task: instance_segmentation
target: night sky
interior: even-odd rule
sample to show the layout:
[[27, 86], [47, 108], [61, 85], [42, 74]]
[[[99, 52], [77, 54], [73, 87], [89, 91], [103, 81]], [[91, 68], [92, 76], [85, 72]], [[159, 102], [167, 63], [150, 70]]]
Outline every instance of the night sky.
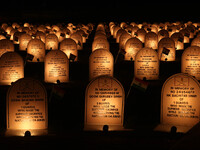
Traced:
[[35, 1], [21, 0], [18, 1], [14, 0], [8, 0], [1, 4], [2, 8], [0, 11], [1, 22], [6, 21], [30, 21], [35, 22], [39, 21], [62, 22], [62, 21], [81, 22], [85, 23], [92, 22], [106, 22], [115, 21], [119, 22], [124, 21], [133, 22], [131, 21], [140, 22], [154, 22], [177, 21], [200, 21], [200, 14], [198, 9], [199, 3], [185, 2], [179, 3], [171, 1], [160, 2], [156, 2], [134, 1], [127, 1], [105, 0], [93, 1], [85, 0], [87, 1], [69, 0], [57, 0], [53, 1], [45, 0], [33, 0]]

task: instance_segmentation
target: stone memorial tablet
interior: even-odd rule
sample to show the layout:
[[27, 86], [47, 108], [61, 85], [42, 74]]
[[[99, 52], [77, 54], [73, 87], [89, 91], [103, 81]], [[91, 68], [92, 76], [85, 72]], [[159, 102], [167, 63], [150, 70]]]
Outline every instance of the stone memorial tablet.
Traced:
[[27, 46], [29, 42], [32, 38], [31, 35], [27, 34], [22, 34], [19, 38], [19, 50], [24, 51], [27, 49]]
[[157, 80], [159, 77], [159, 61], [158, 56], [156, 51], [150, 48], [142, 48], [142, 49], [138, 51], [135, 58], [134, 69], [134, 76], [142, 80], [144, 79], [149, 80]]
[[200, 37], [197, 37], [193, 39], [191, 43], [191, 46], [199, 46], [200, 48]]
[[200, 47], [198, 46], [191, 46], [184, 50], [183, 55], [182, 53], [181, 66], [181, 72], [186, 73], [187, 73], [193, 76], [198, 80], [200, 80]]
[[103, 38], [97, 38], [93, 41], [92, 46], [92, 51], [96, 50], [97, 49], [103, 49], [110, 50], [109, 45], [109, 41], [108, 43], [107, 39]]
[[119, 130], [123, 129], [124, 109], [124, 98], [125, 96], [123, 87], [119, 81], [112, 77], [108, 76], [99, 76], [91, 81], [88, 85], [86, 90], [85, 97], [85, 124], [84, 129], [87, 130], [103, 130], [104, 125], [107, 125], [109, 130]]
[[5, 52], [0, 58], [0, 85], [11, 85], [11, 83], [17, 81], [19, 79], [24, 77], [24, 63], [23, 59], [18, 53], [14, 52]]
[[167, 30], [163, 29], [159, 31], [158, 34], [158, 43], [162, 38], [169, 37], [169, 34]]
[[145, 37], [146, 33], [145, 29], [138, 29], [136, 33], [134, 34], [136, 35], [132, 35], [133, 37], [136, 36], [143, 44], [145, 41]]
[[137, 38], [135, 37], [128, 39], [126, 43], [125, 44], [125, 52], [126, 52], [124, 56], [124, 60], [130, 61], [134, 61], [135, 60], [135, 56], [136, 54], [143, 46], [142, 42]]
[[72, 33], [70, 36], [70, 38], [74, 40], [76, 42], [77, 46], [77, 50], [82, 50], [83, 48], [83, 40], [81, 35], [77, 33]]
[[100, 49], [93, 51], [90, 56], [89, 59], [89, 78], [90, 80], [98, 76], [102, 75], [106, 75], [113, 76], [114, 68], [114, 59], [110, 51], [103, 49]]
[[173, 39], [175, 43], [175, 49], [178, 50], [183, 50], [184, 48], [184, 42], [183, 44], [184, 36], [179, 32], [175, 32], [175, 33], [171, 35], [171, 39]]
[[[29, 41], [27, 48], [27, 53], [33, 55], [34, 57], [33, 56], [32, 62], [43, 62], [45, 57], [45, 46], [43, 42], [41, 40], [37, 39], [33, 39]], [[31, 61], [31, 60], [27, 60], [30, 61]]]
[[156, 33], [155, 32], [151, 32], [151, 31], [147, 33], [146, 32], [145, 39], [145, 44], [144, 42], [145, 46], [146, 47], [154, 49], [157, 49], [158, 47], [158, 37]]
[[76, 42], [72, 39], [71, 38], [67, 38], [65, 39], [61, 42], [60, 43], [60, 50], [64, 52], [68, 57], [69, 58], [70, 58], [70, 54], [72, 54], [77, 57], [73, 60], [76, 61], [78, 60], [78, 55], [77, 46]]
[[166, 131], [170, 131], [170, 130], [172, 126], [176, 126], [177, 130], [177, 132], [186, 132], [196, 124], [199, 122], [200, 112], [200, 85], [196, 79], [191, 76], [187, 74], [182, 73], [178, 73], [178, 74], [173, 75], [167, 79], [163, 85], [161, 95], [161, 124], [165, 127], [163, 127]]
[[175, 61], [176, 53], [175, 47], [175, 43], [174, 40], [173, 40], [170, 38], [164, 38], [160, 40], [158, 44], [158, 55], [160, 60], [163, 61]]
[[119, 38], [119, 49], [125, 49], [125, 44], [127, 41], [127, 40], [131, 38], [131, 35], [126, 32], [124, 32], [124, 34], [123, 32]]
[[58, 50], [58, 45], [59, 41], [58, 43], [58, 37], [54, 34], [49, 34], [46, 36], [45, 45], [45, 49], [48, 50]]
[[47, 129], [48, 125], [47, 96], [46, 90], [44, 86], [38, 81], [34, 79], [28, 78], [24, 78], [15, 82], [9, 89], [7, 93], [7, 134], [16, 135], [24, 135], [24, 132], [28, 130], [29, 131], [31, 132], [31, 135], [35, 135], [40, 134], [38, 130], [40, 130], [41, 131]]
[[60, 50], [53, 50], [55, 51], [51, 51], [46, 55], [45, 60], [45, 64], [44, 62], [45, 67], [44, 76], [45, 74], [44, 78], [45, 82], [52, 83], [57, 83], [58, 79], [61, 83], [66, 82], [70, 81], [69, 80], [69, 62], [68, 58], [66, 54]]
[[2, 55], [7, 52], [14, 52], [14, 45], [11, 41], [7, 39], [2, 39], [4, 40], [0, 40], [0, 58], [1, 56]]

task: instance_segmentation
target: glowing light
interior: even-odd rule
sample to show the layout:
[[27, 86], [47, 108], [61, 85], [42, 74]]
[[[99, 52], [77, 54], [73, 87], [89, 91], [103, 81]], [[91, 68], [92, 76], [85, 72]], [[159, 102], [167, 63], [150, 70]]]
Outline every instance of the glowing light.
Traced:
[[102, 75], [106, 75], [113, 76], [114, 68], [114, 59], [110, 51], [103, 49], [99, 49], [94, 51], [93, 51], [89, 58], [89, 78], [90, 80], [98, 76]]
[[[85, 124], [84, 129], [87, 130], [102, 130], [105, 126], [105, 124], [108, 128], [108, 130], [119, 130], [123, 129], [124, 108], [124, 90], [120, 82], [114, 78], [109, 76], [99, 76], [93, 80], [89, 83], [86, 90], [85, 103]], [[110, 92], [105, 92], [105, 91], [109, 91]]]
[[68, 82], [69, 80], [69, 61], [66, 54], [63, 52], [59, 50], [53, 50], [55, 51], [51, 51], [46, 55], [45, 59], [45, 63], [44, 78], [45, 82], [52, 83], [57, 83], [57, 79], [58, 80], [62, 83], [64, 82]]

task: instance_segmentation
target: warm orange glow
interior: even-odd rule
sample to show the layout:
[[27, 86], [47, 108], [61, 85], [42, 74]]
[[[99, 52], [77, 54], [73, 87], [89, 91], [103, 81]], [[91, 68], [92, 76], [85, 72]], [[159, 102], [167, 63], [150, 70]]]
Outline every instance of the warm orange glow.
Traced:
[[46, 91], [44, 87], [39, 81], [28, 78], [24, 78], [15, 82], [9, 89], [7, 95], [7, 128], [8, 132], [13, 130], [17, 131], [12, 134], [16, 134], [23, 133], [19, 131], [21, 131], [25, 132], [27, 130], [36, 130], [47, 129], [48, 125], [47, 101], [47, 95]]
[[67, 56], [69, 58], [70, 58], [70, 54], [72, 54], [76, 56], [75, 60], [73, 61], [77, 61], [78, 59], [78, 55], [77, 46], [76, 42], [72, 39], [71, 38], [67, 38], [63, 40], [60, 44], [60, 50], [64, 52]]
[[[33, 55], [34, 57], [32, 61], [33, 62], [43, 62], [45, 57], [45, 46], [43, 42], [41, 40], [37, 39], [34, 39], [30, 40], [27, 46], [27, 53]], [[28, 61], [30, 61], [29, 59]]]
[[108, 39], [103, 38], [99, 37], [101, 38], [97, 38], [93, 41], [92, 46], [92, 51], [99, 49], [103, 49], [110, 50], [109, 43], [107, 40]]
[[27, 34], [22, 34], [19, 39], [19, 50], [21, 50], [25, 51], [27, 48], [27, 46], [29, 42], [32, 38], [31, 35]]
[[138, 29], [135, 35], [132, 35], [132, 37], [137, 37], [143, 44], [145, 42], [145, 38], [146, 32], [144, 29]]
[[181, 72], [191, 74], [189, 75], [196, 76], [194, 77], [198, 80], [200, 80], [200, 64], [199, 66], [200, 62], [200, 47], [198, 46], [191, 46], [184, 50], [183, 55], [182, 53], [181, 64]]
[[162, 29], [162, 31], [161, 29], [158, 33], [158, 41], [159, 41], [163, 38], [169, 37], [169, 34], [167, 30]]
[[126, 43], [125, 44], [125, 50], [126, 52], [124, 56], [124, 60], [130, 61], [134, 61], [135, 60], [135, 56], [136, 54], [143, 46], [142, 42], [137, 38], [133, 37], [135, 38], [132, 38], [128, 39]]
[[181, 31], [180, 29], [180, 33], [184, 36], [184, 43], [189, 43], [190, 41], [190, 37], [189, 39], [190, 35], [190, 32], [186, 29], [182, 29]]
[[5, 39], [7, 38], [3, 35], [0, 35], [0, 40]]
[[66, 54], [63, 52], [59, 50], [53, 50], [55, 51], [51, 51], [46, 55], [45, 60], [45, 68], [44, 75], [45, 73], [44, 80], [45, 82], [52, 83], [57, 83], [57, 79], [58, 80], [62, 83], [64, 82], [68, 82], [69, 80], [69, 61]]
[[171, 39], [173, 39], [175, 43], [175, 49], [178, 50], [183, 50], [184, 48], [184, 44], [183, 40], [184, 42], [184, 37], [181, 33], [177, 32], [171, 35]]
[[200, 37], [196, 37], [196, 39], [195, 37], [191, 43], [191, 46], [199, 46], [200, 48]]
[[[160, 40], [158, 44], [158, 55], [160, 60], [163, 61], [175, 61], [176, 52], [175, 48], [175, 44], [174, 40], [173, 40], [170, 38], [164, 38]], [[167, 55], [164, 51], [163, 53], [164, 50], [165, 49], [169, 50], [169, 52]]]
[[70, 35], [70, 38], [74, 40], [76, 42], [77, 46], [77, 50], [82, 50], [83, 48], [83, 40], [81, 35], [77, 33], [74, 33]]
[[125, 45], [127, 41], [127, 40], [131, 38], [131, 35], [126, 32], [124, 34], [123, 32], [119, 38], [119, 48], [121, 49], [125, 49]]
[[138, 78], [142, 80], [145, 78], [147, 80], [157, 80], [159, 77], [159, 61], [158, 56], [156, 51], [150, 48], [142, 48], [142, 49], [138, 51], [135, 57], [134, 70], [134, 77]]
[[24, 63], [23, 59], [18, 53], [14, 52], [6, 52], [8, 53], [4, 53], [0, 58], [0, 85], [11, 85], [11, 83], [17, 81], [19, 79], [24, 77]]
[[40, 31], [37, 31], [36, 34], [36, 39], [40, 39], [44, 44], [46, 41], [46, 34]]
[[98, 76], [102, 75], [106, 75], [113, 76], [114, 68], [114, 59], [110, 51], [103, 49], [99, 49], [94, 51], [93, 51], [89, 58], [89, 78], [90, 80]]
[[113, 33], [113, 38], [116, 38], [118, 30], [122, 29], [118, 26], [114, 26]]
[[123, 87], [119, 81], [112, 77], [106, 76], [100, 76], [91, 81], [88, 85], [86, 90], [85, 97], [85, 127], [84, 125], [85, 130], [102, 130], [104, 125], [108, 125], [109, 126], [109, 130], [119, 130], [123, 128], [124, 108], [124, 96], [125, 96]]
[[14, 29], [10, 26], [9, 26], [4, 30], [6, 31], [9, 36], [11, 31], [12, 30]]
[[152, 32], [148, 32], [145, 36], [145, 47], [152, 48], [153, 49], [157, 49], [158, 47], [158, 37], [156, 33]]
[[161, 98], [161, 124], [169, 125], [174, 126], [193, 126], [199, 122], [200, 102], [199, 100], [200, 96], [200, 86], [197, 80], [191, 76], [186, 74], [180, 73], [172, 76], [167, 79], [163, 85], [162, 89]]
[[123, 29], [119, 29], [116, 34], [116, 43], [119, 43], [119, 39], [122, 34], [127, 32]]
[[0, 40], [0, 58], [2, 55], [3, 54], [7, 52], [14, 52], [14, 45], [11, 41], [7, 39], [2, 39], [4, 40]]
[[58, 50], [58, 37], [54, 34], [50, 34], [46, 36], [45, 45], [45, 49], [48, 50]]

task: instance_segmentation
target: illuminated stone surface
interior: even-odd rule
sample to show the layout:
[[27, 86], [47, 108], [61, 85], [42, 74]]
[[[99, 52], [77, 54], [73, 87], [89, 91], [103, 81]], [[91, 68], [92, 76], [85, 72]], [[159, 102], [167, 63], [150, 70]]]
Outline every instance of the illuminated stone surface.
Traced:
[[125, 93], [124, 95], [124, 90], [120, 82], [114, 78], [109, 76], [100, 76], [91, 81], [88, 85], [86, 90], [85, 97], [85, 129], [88, 130], [102, 130], [104, 125], [108, 125], [109, 126], [109, 130], [119, 130], [123, 128], [124, 110], [124, 99]]
[[180, 73], [173, 75], [167, 79], [163, 85], [161, 95], [161, 124], [172, 126], [186, 126], [191, 127], [198, 123], [199, 122], [200, 102], [199, 100], [200, 96], [200, 86], [197, 80], [191, 76], [183, 73]]
[[14, 52], [6, 52], [8, 53], [4, 53], [0, 58], [0, 85], [9, 85], [13, 82], [14, 82], [19, 79], [24, 77], [24, 63], [23, 59], [18, 53]]
[[[22, 130], [22, 131], [40, 129], [47, 129], [48, 125], [48, 114], [47, 110], [48, 106], [47, 101], [47, 95], [45, 87], [38, 81], [34, 79], [28, 78], [24, 78], [15, 82], [9, 89], [7, 93], [7, 130]], [[18, 133], [17, 131], [15, 132]]]
[[141, 79], [142, 81], [145, 77], [146, 80], [157, 80], [159, 77], [159, 61], [158, 56], [156, 51], [150, 48], [142, 48], [142, 49], [138, 51], [135, 58], [134, 69], [134, 73], [135, 77]]
[[44, 74], [45, 74], [44, 78], [45, 82], [53, 83], [57, 83], [57, 79], [58, 80], [62, 83], [63, 82], [68, 82], [69, 80], [69, 61], [67, 55], [63, 52], [59, 50], [53, 50], [48, 53], [45, 58], [45, 70]]
[[184, 50], [183, 55], [182, 53], [181, 66], [181, 72], [186, 73], [187, 73], [193, 76], [198, 80], [200, 80], [200, 64], [199, 66], [200, 62], [200, 47], [198, 46], [191, 46]]
[[90, 57], [89, 58], [89, 78], [90, 80], [98, 76], [102, 75], [106, 75], [113, 76], [114, 68], [114, 60], [112, 55], [108, 50], [102, 49], [98, 49], [91, 53]]

